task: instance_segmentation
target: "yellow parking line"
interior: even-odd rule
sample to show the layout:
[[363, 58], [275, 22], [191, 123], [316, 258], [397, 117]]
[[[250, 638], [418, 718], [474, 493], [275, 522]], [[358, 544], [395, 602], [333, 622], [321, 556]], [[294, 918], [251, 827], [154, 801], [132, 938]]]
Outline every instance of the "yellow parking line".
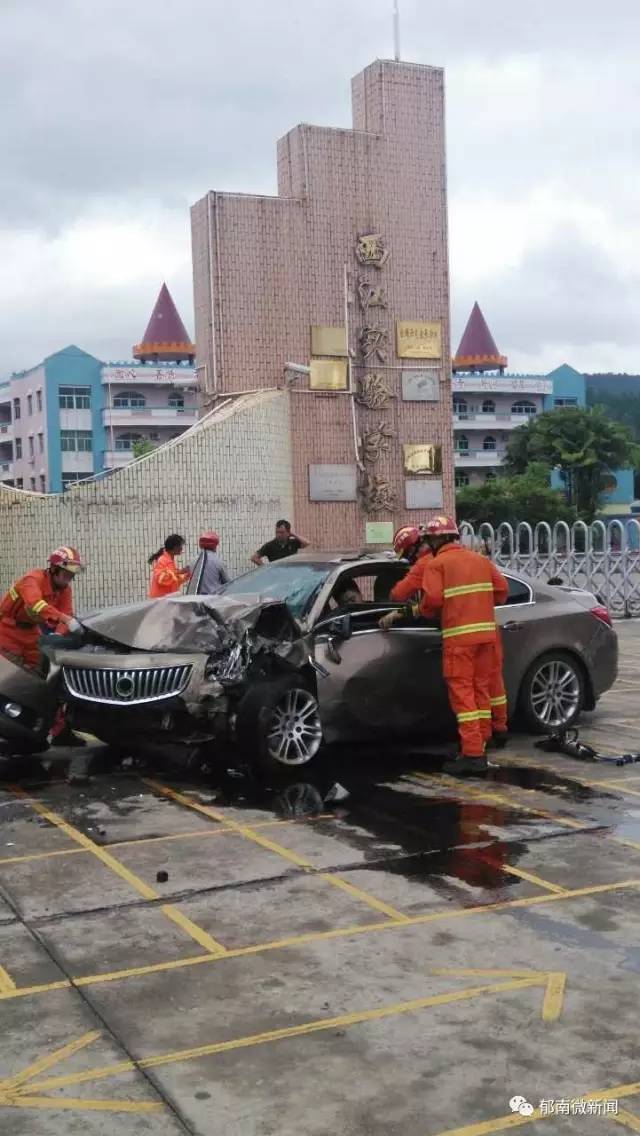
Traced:
[[172, 905], [167, 905], [160, 908], [163, 914], [188, 934], [196, 942], [214, 955], [225, 955], [227, 950], [210, 935], [182, 913], [179, 909]]
[[26, 1082], [30, 1081], [41, 1073], [59, 1064], [88, 1046], [100, 1037], [100, 1031], [90, 1031], [81, 1037], [52, 1052], [47, 1054], [22, 1070], [14, 1076], [2, 1081], [1, 1087], [2, 1091], [13, 1089]]
[[[111, 871], [125, 881], [130, 887], [147, 900], [156, 900], [162, 898], [160, 893], [127, 868], [101, 846], [95, 843], [91, 839], [41, 803], [27, 798], [27, 794], [17, 786], [11, 786], [11, 792], [18, 797], [28, 799], [31, 808], [41, 816], [86, 850], [90, 852]], [[164, 914], [184, 930], [202, 946], [204, 939], [210, 951], [224, 954], [224, 947], [185, 917], [178, 918], [179, 913], [171, 908]]]
[[[227, 835], [239, 835], [234, 829], [221, 824], [219, 828], [209, 828], [158, 836], [113, 842], [107, 846], [111, 849], [156, 843], [162, 843], [204, 837]], [[85, 853], [91, 850], [81, 847], [73, 847], [60, 850], [20, 855], [0, 858], [0, 868], [6, 864], [29, 862]], [[297, 818], [256, 822], [253, 827], [259, 829], [284, 825], [304, 824], [336, 818], [332, 812], [302, 819]]]
[[[185, 795], [162, 784], [148, 779], [143, 779], [145, 784], [156, 792], [173, 800], [177, 803], [201, 813], [216, 821], [225, 823], [234, 829], [239, 835], [305, 870], [315, 870], [313, 864], [306, 858], [258, 833], [255, 829], [232, 820], [216, 809], [194, 801]], [[407, 921], [409, 917], [363, 890], [331, 873], [318, 872], [319, 877], [332, 885], [350, 894], [373, 909], [385, 913], [392, 919], [399, 921]]]
[[[554, 893], [559, 894], [565, 893], [566, 889], [532, 873], [508, 864], [500, 864], [499, 869], [509, 874], [522, 879], [534, 885]], [[481, 856], [480, 859], [486, 859]]]
[[5, 994], [15, 990], [16, 985], [7, 972], [1, 965], [0, 968], [0, 994]]
[[140, 1114], [163, 1111], [166, 1106], [162, 1101], [154, 1102], [100, 1099], [94, 1100], [81, 1098], [34, 1096], [21, 1094], [15, 1098], [0, 1101], [1, 1106], [16, 1109], [45, 1109], [53, 1112], [60, 1110], [111, 1112]]
[[448, 788], [453, 788], [472, 799], [492, 801], [506, 806], [515, 811], [525, 812], [551, 820], [558, 824], [578, 830], [582, 830], [589, 827], [586, 823], [577, 821], [564, 815], [558, 815], [543, 809], [534, 808], [522, 802], [517, 798], [512, 799], [502, 794], [461, 783], [458, 779], [439, 775], [429, 775], [419, 772], [415, 772], [410, 775], [417, 778], [422, 784], [443, 784]]
[[630, 888], [640, 888], [640, 879], [612, 883], [565, 891], [561, 894], [551, 893], [469, 908], [432, 912], [395, 921], [387, 920], [369, 924], [357, 924], [320, 932], [309, 932], [276, 940], [230, 949], [223, 955], [212, 953], [116, 971], [76, 977], [69, 982], [61, 982], [21, 989], [0, 996], [0, 1000], [41, 994], [71, 986], [82, 987], [141, 977], [152, 974], [216, 962], [319, 942], [399, 929], [439, 921], [493, 914], [498, 912], [585, 897]]

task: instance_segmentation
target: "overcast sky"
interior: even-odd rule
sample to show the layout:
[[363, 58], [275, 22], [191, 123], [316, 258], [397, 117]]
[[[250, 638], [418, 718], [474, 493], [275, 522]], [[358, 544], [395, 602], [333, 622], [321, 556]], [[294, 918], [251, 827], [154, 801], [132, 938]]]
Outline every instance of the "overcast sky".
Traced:
[[[209, 189], [275, 193], [275, 140], [298, 122], [350, 126], [350, 77], [376, 58], [393, 56], [391, 0], [132, 0], [0, 0], [0, 377], [72, 342], [106, 359], [124, 359], [142, 334], [159, 286], [166, 279], [186, 322], [193, 332], [189, 206]], [[452, 300], [454, 349], [476, 298], [513, 370], [547, 370], [566, 360], [581, 369], [640, 372], [640, 126], [640, 0], [540, 0], [528, 5], [507, 0], [401, 0], [402, 58], [446, 67]]]

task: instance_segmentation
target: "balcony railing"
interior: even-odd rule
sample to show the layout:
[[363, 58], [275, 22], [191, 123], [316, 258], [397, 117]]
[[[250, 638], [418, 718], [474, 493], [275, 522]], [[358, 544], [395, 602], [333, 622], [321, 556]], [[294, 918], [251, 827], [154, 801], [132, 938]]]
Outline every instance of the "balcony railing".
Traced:
[[184, 408], [172, 407], [109, 407], [103, 409], [103, 425], [108, 426], [115, 425], [150, 425], [159, 426], [164, 425], [182, 427], [186, 428], [197, 420], [197, 409], [193, 406], [185, 406]]
[[521, 425], [526, 423], [529, 419], [537, 416], [538, 411], [522, 414], [514, 413], [510, 411], [482, 412], [469, 411], [465, 412], [458, 412], [454, 410], [453, 415], [453, 420], [454, 424], [463, 424], [469, 422], [473, 422], [479, 425], [501, 424], [506, 425]]
[[469, 449], [455, 450], [454, 457], [454, 464], [457, 466], [497, 466], [502, 464], [506, 457], [506, 450], [505, 448], [490, 450], [475, 450]]
[[0, 422], [0, 438], [5, 438], [13, 436], [13, 422]]
[[6, 474], [10, 472], [12, 468], [12, 463], [8, 462], [0, 462], [0, 474]]

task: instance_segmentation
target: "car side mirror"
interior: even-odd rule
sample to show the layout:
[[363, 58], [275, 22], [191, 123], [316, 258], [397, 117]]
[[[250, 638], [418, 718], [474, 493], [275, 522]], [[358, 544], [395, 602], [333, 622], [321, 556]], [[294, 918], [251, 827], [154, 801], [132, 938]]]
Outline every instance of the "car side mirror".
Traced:
[[351, 614], [347, 613], [332, 619], [329, 623], [327, 628], [330, 636], [335, 640], [344, 641], [348, 640], [352, 634], [352, 619]]

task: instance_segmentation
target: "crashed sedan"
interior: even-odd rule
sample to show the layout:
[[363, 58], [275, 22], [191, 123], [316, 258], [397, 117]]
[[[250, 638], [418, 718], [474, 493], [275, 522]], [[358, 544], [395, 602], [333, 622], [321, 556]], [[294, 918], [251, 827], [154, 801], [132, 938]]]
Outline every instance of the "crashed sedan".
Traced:
[[[47, 677], [38, 677], [0, 656], [0, 736], [33, 752], [44, 743], [57, 698], [66, 702], [74, 726], [129, 754], [209, 758], [234, 751], [243, 759], [273, 771], [310, 765], [325, 743], [422, 740], [456, 734], [442, 673], [441, 633], [435, 621], [405, 619], [386, 634], [377, 627], [380, 616], [397, 605], [388, 600], [390, 590], [408, 566], [384, 555], [303, 553], [246, 573], [215, 596], [191, 594], [111, 609], [83, 620], [83, 640], [72, 646], [60, 640], [44, 648], [49, 662]], [[505, 676], [511, 718], [518, 713], [530, 729], [547, 731], [569, 726], [614, 683], [617, 666], [617, 640], [606, 609], [588, 593], [534, 583], [508, 572], [509, 599], [497, 613], [505, 650]]]

